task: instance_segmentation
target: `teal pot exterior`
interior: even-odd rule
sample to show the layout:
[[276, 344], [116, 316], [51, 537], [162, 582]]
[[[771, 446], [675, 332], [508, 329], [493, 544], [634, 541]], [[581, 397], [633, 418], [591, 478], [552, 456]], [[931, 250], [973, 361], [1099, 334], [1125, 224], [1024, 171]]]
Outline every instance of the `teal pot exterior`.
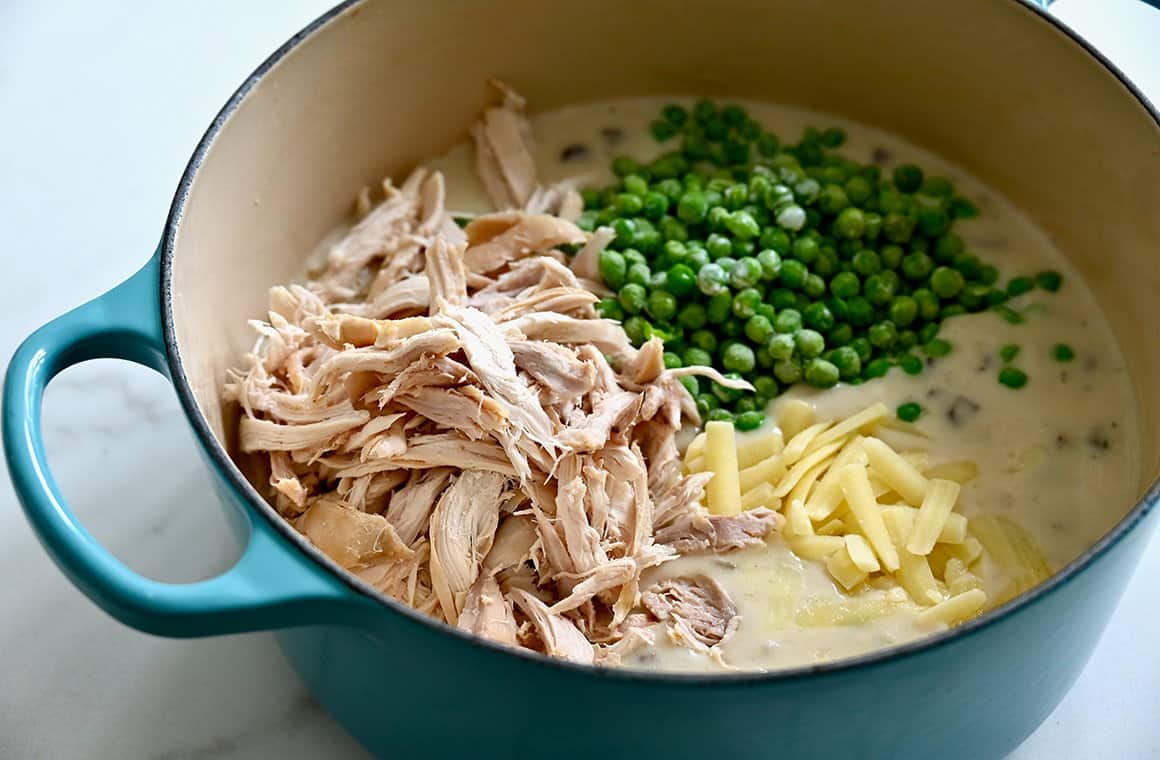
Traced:
[[[711, 682], [696, 677], [652, 678], [560, 666], [532, 657], [517, 657], [449, 636], [432, 636], [428, 626], [382, 620], [378, 629], [333, 626], [288, 629], [276, 635], [284, 654], [324, 707], [370, 750], [383, 757], [459, 758], [472, 756], [526, 758], [658, 757], [675, 758], [937, 758], [961, 760], [1002, 757], [1014, 749], [1049, 715], [1081, 673], [1147, 542], [1152, 525], [1142, 525], [1086, 569], [1018, 611], [938, 644], [852, 668], [807, 671], [786, 677], [740, 677]], [[402, 711], [400, 704], [422, 706]]]
[[[3, 393], [3, 438], [8, 469], [28, 519], [47, 551], [71, 580], [109, 614], [133, 628], [165, 636], [186, 637], [273, 630], [288, 660], [325, 708], [371, 751], [382, 757], [558, 757], [625, 756], [767, 758], [999, 757], [1019, 745], [1058, 704], [1089, 658], [1156, 524], [1156, 485], [1098, 544], [1042, 586], [953, 631], [856, 659], [775, 674], [663, 675], [577, 666], [479, 641], [382, 597], [342, 571], [277, 516], [229, 459], [198, 409], [174, 343], [171, 284], [174, 233], [205, 148], [247, 93], [286, 53], [344, 10], [344, 5], [295, 38], [249, 80], [211, 128], [184, 179], [161, 247], [138, 273], [111, 292], [54, 320], [28, 338], [10, 362]], [[126, 359], [155, 369], [173, 382], [215, 477], [215, 487], [243, 551], [237, 564], [215, 578], [188, 584], [165, 584], [142, 577], [113, 557], [74, 517], [48, 468], [41, 431], [42, 394], [51, 378], [72, 364], [103, 357]]]

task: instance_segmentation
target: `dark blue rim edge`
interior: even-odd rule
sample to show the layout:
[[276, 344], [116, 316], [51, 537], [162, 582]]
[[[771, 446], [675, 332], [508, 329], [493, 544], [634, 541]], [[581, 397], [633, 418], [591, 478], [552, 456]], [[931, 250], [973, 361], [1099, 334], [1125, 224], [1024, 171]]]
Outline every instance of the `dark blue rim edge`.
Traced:
[[[616, 680], [696, 687], [756, 685], [836, 674], [883, 665], [938, 648], [982, 630], [1049, 595], [1091, 565], [1145, 519], [1160, 500], [1160, 478], [1153, 482], [1136, 506], [1094, 545], [1039, 586], [961, 626], [904, 644], [837, 661], [781, 671], [715, 674], [665, 673], [581, 665], [490, 642], [433, 619], [379, 593], [334, 563], [283, 520], [243, 475], [202, 415], [181, 364], [172, 317], [172, 267], [174, 243], [189, 192], [205, 157], [225, 123], [261, 79], [288, 54], [325, 25], [365, 0], [344, 0], [290, 38], [255, 69], [222, 108], [200, 140], [180, 180], [166, 220], [160, 251], [160, 309], [168, 370], [184, 412], [218, 470], [245, 499], [250, 507], [310, 558], [356, 592], [413, 621], [484, 650], [524, 660], [534, 665]], [[1022, 0], [1008, 0], [1065, 36], [1115, 77], [1123, 88], [1139, 103], [1160, 129], [1160, 112], [1115, 65], [1077, 33], [1043, 9]]]

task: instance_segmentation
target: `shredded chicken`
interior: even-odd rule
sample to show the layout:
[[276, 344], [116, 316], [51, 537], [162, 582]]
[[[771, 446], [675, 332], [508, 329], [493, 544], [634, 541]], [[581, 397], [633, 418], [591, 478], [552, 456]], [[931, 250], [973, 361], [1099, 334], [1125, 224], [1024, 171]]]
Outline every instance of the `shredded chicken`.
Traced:
[[674, 643], [699, 649], [708, 649], [720, 645], [736, 628], [740, 621], [734, 603], [724, 589], [713, 579], [703, 575], [666, 580], [644, 592], [642, 600], [643, 606], [659, 620], [666, 622], [669, 636]]
[[[709, 516], [699, 504], [707, 475], [683, 476], [674, 437], [682, 425], [700, 421], [677, 376], [698, 370], [665, 370], [659, 339], [634, 349], [617, 323], [597, 318], [596, 260], [612, 238], [606, 228], [587, 235], [573, 223], [581, 207], [572, 185], [539, 186], [522, 97], [500, 85], [503, 98], [473, 130], [480, 174], [498, 211], [477, 217], [461, 231], [445, 207], [446, 189], [440, 173], [417, 168], [398, 189], [388, 181], [376, 206], [368, 190], [359, 195], [360, 218], [304, 286], [274, 287], [267, 320], [254, 322], [259, 344], [227, 381], [226, 393], [241, 409], [236, 449], [268, 463], [268, 496], [280, 513], [332, 560], [388, 596], [483, 638], [585, 663], [613, 664], [653, 639], [645, 609], [685, 645], [703, 650], [721, 644], [737, 619], [725, 591], [704, 579], [678, 579], [642, 593], [642, 574], [686, 552], [727, 551], [758, 542], [780, 526], [781, 516], [763, 509], [728, 518]], [[570, 267], [561, 247], [581, 246]]]

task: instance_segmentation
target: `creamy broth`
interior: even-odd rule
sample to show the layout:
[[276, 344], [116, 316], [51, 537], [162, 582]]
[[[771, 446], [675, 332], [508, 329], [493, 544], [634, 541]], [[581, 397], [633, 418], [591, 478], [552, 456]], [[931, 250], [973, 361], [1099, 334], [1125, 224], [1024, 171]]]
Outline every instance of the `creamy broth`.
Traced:
[[[916, 427], [928, 437], [932, 463], [968, 459], [978, 464], [978, 477], [964, 487], [960, 502], [963, 513], [1002, 512], [1031, 532], [1056, 571], [1092, 544], [1120, 518], [1138, 490], [1135, 394], [1114, 338], [1094, 299], [1051, 241], [1010, 203], [956, 167], [892, 135], [835, 118], [790, 108], [747, 102], [748, 113], [784, 139], [794, 140], [806, 125], [842, 126], [849, 136], [841, 152], [852, 159], [892, 165], [910, 161], [951, 179], [981, 210], [980, 216], [955, 225], [968, 249], [999, 268], [1006, 278], [1052, 268], [1063, 272], [1065, 285], [1057, 294], [1034, 291], [1011, 301], [1028, 319], [1014, 326], [991, 312], [952, 318], [939, 334], [955, 346], [950, 356], [934, 360], [916, 377], [895, 369], [882, 379], [820, 391], [798, 386], [773, 403], [771, 420], [786, 398], [803, 398], [814, 405], [821, 419], [843, 417], [879, 400], [892, 410], [900, 403], [918, 401], [926, 410]], [[882, 589], [869, 588], [851, 597], [839, 589], [820, 562], [798, 559], [776, 535], [763, 546], [723, 556], [686, 556], [654, 570], [646, 581], [703, 572], [719, 581], [732, 595], [742, 620], [716, 658], [669, 643], [659, 627], [656, 645], [631, 657], [629, 666], [666, 670], [775, 669], [849, 657], [931, 633], [914, 620], [919, 607]], [[667, 99], [636, 99], [570, 107], [532, 117], [541, 182], [575, 178], [581, 187], [606, 185], [614, 180], [608, 164], [618, 154], [648, 160], [662, 151], [646, 128]], [[446, 173], [449, 207], [466, 212], [490, 211], [488, 199], [476, 175], [471, 147], [465, 144], [430, 164]], [[1016, 364], [1031, 377], [1027, 386], [1015, 391], [998, 383], [999, 348], [1009, 342], [1022, 347]], [[826, 607], [853, 602], [871, 618], [854, 626], [823, 625]], [[1075, 360], [1061, 364], [1050, 355], [1053, 345], [1065, 342], [1075, 349]], [[988, 593], [1002, 584], [997, 570], [984, 564], [983, 579]], [[874, 616], [886, 604], [889, 614]]]

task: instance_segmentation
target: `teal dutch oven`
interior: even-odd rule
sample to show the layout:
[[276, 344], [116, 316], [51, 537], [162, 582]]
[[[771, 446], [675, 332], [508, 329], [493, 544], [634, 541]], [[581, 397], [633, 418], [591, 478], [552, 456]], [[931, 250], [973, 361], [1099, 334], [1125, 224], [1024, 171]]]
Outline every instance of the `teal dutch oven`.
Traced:
[[[1160, 442], [1160, 335], [1152, 328], [1160, 286], [1160, 126], [1157, 114], [1112, 65], [1049, 16], [1016, 0], [864, 0], [858, 3], [734, 0], [549, 3], [533, 0], [400, 2], [367, 0], [339, 5], [288, 42], [245, 81], [205, 134], [181, 180], [159, 249], [140, 271], [114, 290], [42, 327], [23, 344], [10, 364], [4, 391], [3, 433], [9, 469], [31, 524], [54, 559], [78, 587], [112, 616], [139, 630], [176, 638], [272, 629], [288, 660], [324, 707], [370, 750], [384, 757], [645, 757], [989, 758], [1009, 753], [1043, 721], [1072, 685], [1093, 650], [1155, 525]], [[1055, 238], [1104, 304], [1140, 393], [1142, 479], [1136, 504], [1099, 505], [1115, 515], [1104, 538], [1042, 586], [953, 631], [842, 662], [769, 674], [663, 675], [577, 666], [474, 639], [386, 599], [333, 564], [275, 515], [229, 455], [235, 417], [218, 396], [223, 373], [250, 345], [246, 319], [263, 314], [266, 288], [295, 277], [304, 256], [344, 214], [352, 191], [455, 145], [485, 102], [488, 74], [513, 82], [539, 109], [592, 99], [646, 94], [698, 93], [786, 102], [884, 127], [956, 161], [1010, 197]], [[41, 432], [41, 399], [49, 379], [70, 365], [103, 356], [151, 366], [171, 380], [215, 478], [217, 494], [244, 549], [235, 566], [211, 580], [174, 586], [144, 578], [119, 562], [75, 519], [48, 469]]]

